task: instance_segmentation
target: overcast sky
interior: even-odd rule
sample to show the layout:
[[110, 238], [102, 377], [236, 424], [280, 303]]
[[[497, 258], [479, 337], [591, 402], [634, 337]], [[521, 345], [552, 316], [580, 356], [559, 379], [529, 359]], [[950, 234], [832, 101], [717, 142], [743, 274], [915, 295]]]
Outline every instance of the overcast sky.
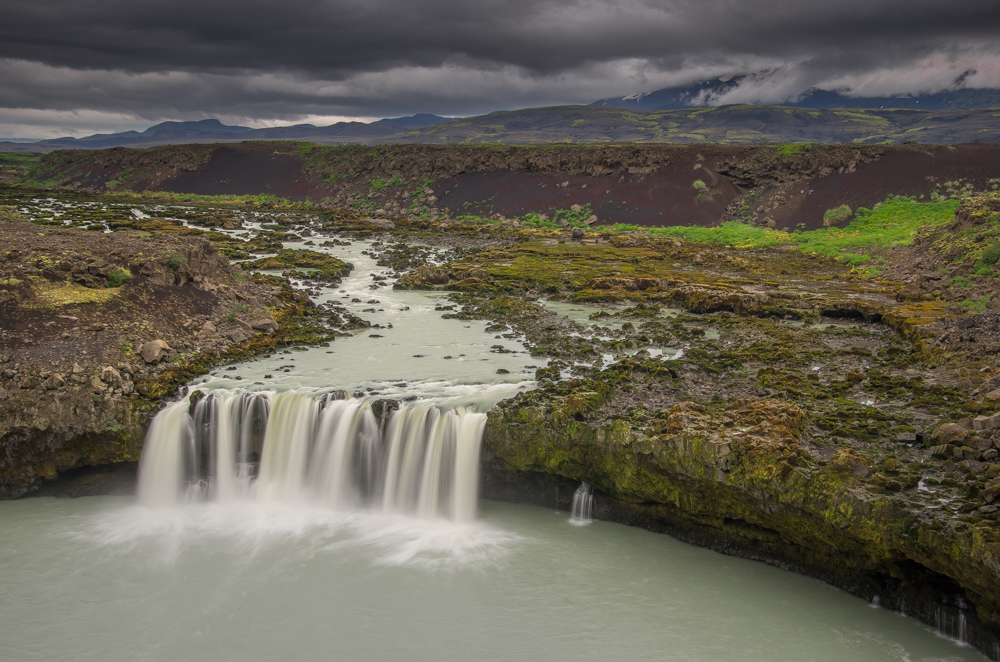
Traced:
[[260, 126], [402, 116], [422, 112], [456, 117], [533, 106], [588, 102], [726, 75], [767, 71], [720, 102], [773, 102], [787, 99], [814, 85], [865, 96], [942, 90], [971, 69], [963, 84], [972, 87], [1000, 87], [1000, 0], [412, 0], [2, 0], [0, 28], [0, 137], [52, 137], [144, 128], [159, 121], [217, 117], [226, 122]]

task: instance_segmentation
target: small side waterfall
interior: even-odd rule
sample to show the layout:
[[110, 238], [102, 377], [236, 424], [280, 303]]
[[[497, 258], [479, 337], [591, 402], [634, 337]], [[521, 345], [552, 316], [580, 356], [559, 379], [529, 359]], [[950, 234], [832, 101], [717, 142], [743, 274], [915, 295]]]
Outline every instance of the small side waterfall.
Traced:
[[222, 502], [241, 500], [325, 505], [338, 509], [374, 508], [384, 512], [409, 514], [425, 518], [444, 517], [460, 522], [474, 519], [478, 489], [479, 451], [487, 416], [464, 408], [443, 411], [435, 406], [415, 404], [393, 412], [383, 425], [366, 400], [345, 398], [345, 393], [216, 391], [205, 396], [192, 408], [186, 399], [168, 406], [156, 416], [148, 432], [140, 464], [139, 503], [150, 506], [169, 506], [188, 501], [212, 500]]
[[583, 482], [576, 490], [573, 497], [571, 516], [570, 523], [577, 526], [583, 526], [592, 523], [592, 518], [594, 498], [590, 484]]

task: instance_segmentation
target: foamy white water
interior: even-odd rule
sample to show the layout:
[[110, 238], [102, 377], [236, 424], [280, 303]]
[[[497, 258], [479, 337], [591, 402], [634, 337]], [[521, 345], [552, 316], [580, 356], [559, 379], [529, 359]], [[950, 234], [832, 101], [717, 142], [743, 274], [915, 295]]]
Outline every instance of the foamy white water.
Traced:
[[432, 404], [405, 404], [389, 412], [379, 409], [385, 420], [377, 418], [372, 406], [385, 406], [386, 401], [346, 398], [343, 393], [306, 390], [281, 392], [212, 390], [193, 407], [187, 399], [172, 403], [156, 416], [147, 436], [139, 474], [139, 504], [149, 507], [168, 507], [191, 501], [272, 503], [346, 511], [365, 509], [430, 518], [441, 517], [464, 523], [473, 520], [478, 492], [479, 451], [486, 415], [466, 408], [443, 410]]

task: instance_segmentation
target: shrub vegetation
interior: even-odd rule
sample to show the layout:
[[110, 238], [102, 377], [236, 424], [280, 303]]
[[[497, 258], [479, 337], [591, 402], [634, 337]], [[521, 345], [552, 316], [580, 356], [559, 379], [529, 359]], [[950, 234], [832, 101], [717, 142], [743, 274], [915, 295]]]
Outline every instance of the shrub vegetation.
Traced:
[[109, 273], [106, 279], [107, 286], [111, 288], [117, 288], [131, 281], [133, 277], [131, 272], [129, 269], [122, 267], [118, 267]]

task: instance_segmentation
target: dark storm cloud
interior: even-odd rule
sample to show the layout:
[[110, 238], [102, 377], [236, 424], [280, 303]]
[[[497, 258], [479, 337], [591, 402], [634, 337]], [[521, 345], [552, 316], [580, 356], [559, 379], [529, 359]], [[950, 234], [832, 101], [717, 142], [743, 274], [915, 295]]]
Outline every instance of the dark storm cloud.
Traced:
[[705, 1], [647, 2], [592, 2], [435, 0], [424, 2], [400, 0], [259, 2], [246, 0], [145, 2], [133, 0], [7, 0], [0, 35], [0, 56], [76, 68], [101, 68], [137, 72], [172, 70], [192, 71], [293, 70], [333, 78], [405, 65], [435, 66], [455, 58], [465, 58], [485, 64], [512, 64], [538, 73], [551, 73], [589, 62], [623, 58], [683, 58], [704, 51], [735, 55], [751, 53], [784, 57], [820, 52], [870, 62], [873, 56], [910, 57], [938, 44], [965, 39], [995, 39], [1000, 27], [1000, 4], [992, 0], [971, 0], [943, 3], [938, 0], [804, 2], [797, 0], [763, 2]]
[[422, 111], [461, 114], [528, 105], [579, 102], [717, 75], [767, 69], [776, 73], [757, 82], [757, 96], [792, 95], [811, 85], [832, 80], [843, 86], [945, 85], [969, 67], [981, 72], [965, 82], [973, 85], [997, 75], [1000, 4], [993, 0], [865, 0], [676, 1], [430, 0], [245, 1], [5, 0], [0, 25], [0, 107], [129, 113], [153, 119], [199, 113], [274, 119], [321, 115], [389, 115]]

